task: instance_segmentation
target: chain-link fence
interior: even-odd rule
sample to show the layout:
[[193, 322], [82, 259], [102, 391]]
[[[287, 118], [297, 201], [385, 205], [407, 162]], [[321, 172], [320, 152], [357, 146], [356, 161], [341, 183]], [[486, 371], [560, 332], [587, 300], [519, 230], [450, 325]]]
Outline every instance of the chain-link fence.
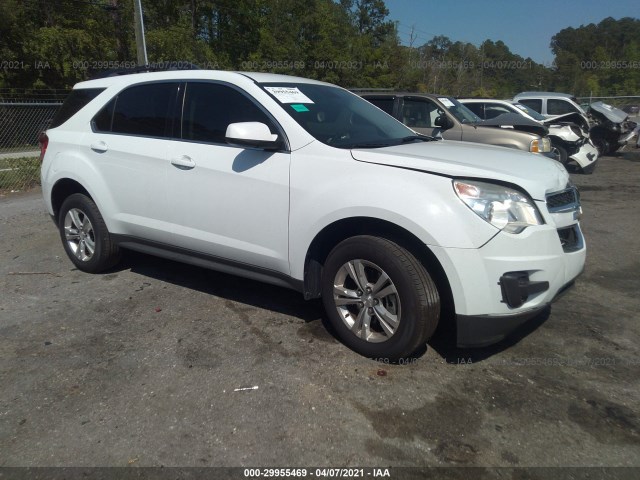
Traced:
[[626, 110], [632, 110], [626, 112], [632, 115], [637, 115], [637, 110], [630, 108], [634, 106], [640, 106], [640, 96], [594, 96], [590, 97], [578, 97], [578, 101], [583, 104], [587, 105], [597, 101], [601, 101], [607, 104]]
[[0, 192], [9, 192], [22, 191], [39, 183], [39, 154], [38, 139], [40, 132], [46, 130], [56, 112], [61, 106], [60, 102], [25, 101], [21, 102], [0, 101]]

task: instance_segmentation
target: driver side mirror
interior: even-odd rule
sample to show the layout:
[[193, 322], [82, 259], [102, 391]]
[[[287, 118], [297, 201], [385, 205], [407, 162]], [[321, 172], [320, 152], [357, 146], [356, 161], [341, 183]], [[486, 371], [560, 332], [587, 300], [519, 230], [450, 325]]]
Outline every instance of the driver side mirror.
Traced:
[[454, 125], [453, 121], [445, 114], [442, 114], [435, 119], [434, 124], [437, 127], [441, 128], [443, 131], [452, 128]]
[[270, 150], [276, 150], [282, 148], [282, 142], [276, 134], [272, 134], [266, 124], [259, 122], [241, 122], [228, 125], [225, 136], [225, 139], [228, 144], [241, 147], [247, 147], [260, 148]]

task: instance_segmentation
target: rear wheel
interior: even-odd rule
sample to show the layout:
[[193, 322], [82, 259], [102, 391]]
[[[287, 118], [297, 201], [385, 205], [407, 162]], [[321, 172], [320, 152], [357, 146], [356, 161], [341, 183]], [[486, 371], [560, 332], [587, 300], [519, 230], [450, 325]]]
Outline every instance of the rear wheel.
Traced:
[[365, 356], [396, 361], [409, 356], [426, 343], [436, 328], [440, 313], [440, 298], [435, 284], [422, 264], [408, 251], [388, 239], [370, 236], [356, 236], [343, 241], [334, 248], [327, 259], [323, 271], [323, 301], [329, 320], [342, 341], [355, 351]]
[[91, 273], [96, 273], [109, 268], [116, 264], [120, 258], [120, 251], [111, 238], [103, 218], [94, 202], [86, 195], [77, 193], [69, 196], [63, 203], [60, 209], [58, 223], [61, 239], [66, 253], [79, 270]]

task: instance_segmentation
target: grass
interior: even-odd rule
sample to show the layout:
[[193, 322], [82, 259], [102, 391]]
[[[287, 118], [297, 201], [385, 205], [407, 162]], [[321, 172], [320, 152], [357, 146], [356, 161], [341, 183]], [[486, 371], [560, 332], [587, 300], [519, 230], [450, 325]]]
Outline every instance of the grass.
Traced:
[[27, 151], [39, 151], [39, 146], [36, 144], [30, 143], [32, 144], [26, 144], [11, 146], [0, 146], [0, 153], [7, 153]]
[[23, 191], [40, 184], [40, 163], [38, 157], [20, 157], [22, 158], [0, 159], [0, 192], [11, 191]]

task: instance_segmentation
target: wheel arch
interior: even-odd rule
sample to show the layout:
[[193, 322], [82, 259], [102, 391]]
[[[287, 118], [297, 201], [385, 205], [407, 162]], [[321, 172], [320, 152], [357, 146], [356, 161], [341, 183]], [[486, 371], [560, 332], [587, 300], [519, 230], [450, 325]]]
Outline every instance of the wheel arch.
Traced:
[[314, 238], [307, 251], [304, 266], [304, 282], [303, 291], [305, 299], [319, 298], [321, 293], [323, 266], [331, 250], [339, 243], [348, 238], [359, 235], [369, 235], [383, 237], [396, 243], [414, 255], [425, 267], [437, 286], [441, 299], [442, 311], [441, 318], [449, 317], [454, 311], [452, 290], [445, 271], [440, 262], [427, 246], [414, 234], [402, 227], [389, 221], [368, 217], [352, 217], [333, 222], [322, 229]]
[[53, 218], [57, 224], [60, 208], [67, 197], [76, 193], [82, 193], [93, 200], [93, 198], [86, 188], [79, 182], [70, 178], [61, 178], [53, 185], [51, 192], [51, 203], [53, 211]]

